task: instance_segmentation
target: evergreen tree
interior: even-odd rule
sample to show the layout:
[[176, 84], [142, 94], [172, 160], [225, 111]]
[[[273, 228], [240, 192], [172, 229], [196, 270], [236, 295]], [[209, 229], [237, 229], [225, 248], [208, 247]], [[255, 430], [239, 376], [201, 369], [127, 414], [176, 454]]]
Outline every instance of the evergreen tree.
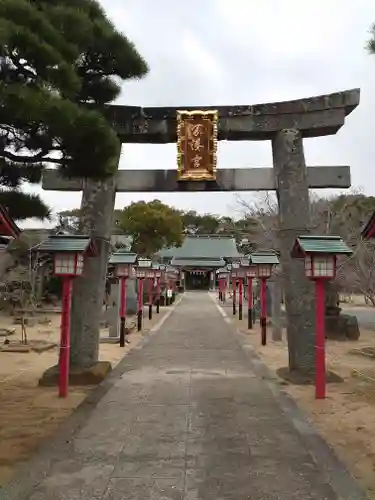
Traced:
[[39, 182], [44, 167], [49, 164], [55, 164], [62, 174], [72, 177], [102, 178], [114, 172], [117, 167], [119, 144], [118, 138], [102, 113], [103, 107], [117, 97], [121, 89], [114, 77], [124, 79], [142, 77], [147, 71], [147, 66], [131, 42], [116, 30], [106, 16], [99, 3], [91, 0], [0, 0], [0, 97], [2, 116], [0, 128], [0, 200], [16, 218], [36, 216], [43, 218], [50, 212], [37, 195], [26, 195], [20, 189], [23, 181]]
[[370, 38], [367, 43], [366, 46], [367, 49], [370, 54], [375, 55], [375, 23], [374, 23], [371, 28], [370, 31]]

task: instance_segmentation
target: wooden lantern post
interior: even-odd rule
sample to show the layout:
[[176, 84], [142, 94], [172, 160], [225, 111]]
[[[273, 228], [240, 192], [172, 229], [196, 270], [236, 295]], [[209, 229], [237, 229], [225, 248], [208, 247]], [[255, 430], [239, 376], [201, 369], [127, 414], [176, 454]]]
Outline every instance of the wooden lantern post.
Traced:
[[224, 303], [225, 301], [226, 288], [226, 284], [228, 277], [229, 273], [227, 269], [226, 268], [222, 268], [217, 271], [218, 278], [219, 282], [219, 300]]
[[162, 274], [161, 266], [159, 264], [158, 266], [155, 270], [155, 278], [156, 284], [155, 282], [156, 288], [156, 302], [155, 300], [156, 308], [156, 313], [159, 314], [160, 312], [160, 301], [161, 287], [160, 283]]
[[155, 274], [153, 269], [147, 270], [146, 277], [148, 281], [148, 306], [149, 304], [148, 311], [148, 319], [152, 321], [152, 315], [153, 309], [152, 311], [153, 299], [153, 291]]
[[145, 258], [138, 258], [137, 267], [136, 265], [135, 271], [138, 285], [137, 302], [137, 331], [142, 331], [143, 313], [143, 300], [144, 286], [144, 282], [146, 278], [148, 270], [152, 267], [152, 263], [151, 259]]
[[236, 314], [236, 303], [237, 283], [237, 271], [233, 271], [231, 272], [232, 284], [232, 311], [234, 317]]
[[[167, 277], [166, 279], [166, 265], [164, 264], [159, 264], [159, 276], [157, 279], [157, 294], [156, 311], [158, 315], [160, 311], [161, 291], [161, 285], [162, 281], [166, 286]], [[166, 296], [164, 300], [164, 305], [166, 305]]]
[[220, 303], [222, 300], [222, 293], [223, 285], [222, 280], [219, 274], [219, 271], [217, 271], [218, 277], [218, 296]]
[[165, 305], [167, 306], [171, 305], [172, 298], [171, 279], [172, 281], [171, 275], [172, 277], [172, 269], [170, 266], [166, 266], [166, 270], [165, 274], [166, 278], [165, 299]]
[[179, 275], [179, 270], [175, 268], [172, 268], [172, 303], [175, 302], [177, 293], [177, 282]]
[[315, 377], [315, 399], [324, 399], [326, 395], [326, 378], [325, 355], [325, 282], [335, 279], [336, 273], [336, 264], [338, 255], [351, 255], [353, 252], [339, 236], [301, 236], [297, 238], [292, 251], [292, 257], [299, 258], [304, 258], [304, 265], [306, 276], [315, 282], [316, 298], [316, 324]]
[[134, 267], [136, 264], [137, 258], [137, 254], [120, 250], [110, 256], [109, 265], [113, 265], [115, 268], [114, 272], [120, 283], [120, 306], [119, 310], [120, 322], [120, 330], [119, 334], [120, 340], [120, 347], [124, 347], [126, 342], [126, 303], [127, 299], [126, 295], [127, 285], [127, 278], [136, 276]]
[[239, 271], [238, 288], [238, 303], [239, 320], [242, 321], [243, 315], [243, 280], [242, 273], [243, 272]]
[[249, 260], [249, 264], [256, 267], [256, 274], [261, 286], [260, 291], [260, 308], [261, 344], [266, 346], [267, 340], [267, 299], [266, 301], [267, 293], [267, 281], [271, 276], [273, 267], [279, 264], [279, 259], [277, 253], [272, 250], [260, 250], [250, 254]]
[[248, 265], [250, 266], [246, 269], [247, 285], [247, 290], [248, 312], [247, 310], [248, 318], [248, 329], [252, 329], [253, 327], [253, 279], [256, 278], [257, 274], [257, 270], [256, 266], [252, 265]]
[[239, 271], [240, 264], [237, 262], [232, 262], [232, 263], [228, 265], [228, 269], [232, 270], [231, 271], [232, 285], [232, 290], [233, 296], [232, 294], [233, 304], [233, 314], [235, 317], [236, 313], [236, 303], [237, 285], [237, 281], [239, 274], [238, 269]]
[[61, 277], [63, 282], [61, 322], [60, 331], [59, 370], [58, 393], [59, 397], [65, 398], [68, 396], [69, 384], [70, 360], [70, 343], [71, 309], [72, 285], [74, 277], [78, 277], [83, 274], [85, 257], [96, 255], [96, 249], [89, 237], [76, 235], [72, 236], [60, 235], [55, 235], [50, 237], [35, 248], [34, 251], [44, 254], [51, 254], [53, 257], [53, 272], [55, 276]]
[[226, 302], [228, 283], [230, 273], [226, 268], [225, 272], [225, 276], [223, 279], [223, 291], [222, 302], [224, 303]]

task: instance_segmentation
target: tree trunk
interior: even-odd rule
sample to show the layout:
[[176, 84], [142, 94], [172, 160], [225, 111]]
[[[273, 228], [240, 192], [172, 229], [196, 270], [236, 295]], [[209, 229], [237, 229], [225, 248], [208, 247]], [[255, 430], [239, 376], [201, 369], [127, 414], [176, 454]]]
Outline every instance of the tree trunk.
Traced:
[[111, 233], [116, 192], [115, 176], [105, 181], [101, 182], [86, 180], [82, 196], [81, 209], [82, 213], [81, 217], [80, 234], [86, 234], [91, 236], [98, 250], [98, 256], [86, 258], [83, 278], [74, 279], [71, 318], [71, 365], [80, 368], [90, 367], [98, 361], [100, 333], [100, 324], [102, 313]]
[[327, 281], [325, 284], [325, 312], [326, 316], [339, 316], [341, 309], [339, 306], [339, 294], [337, 285], [333, 282]]
[[315, 303], [312, 283], [305, 277], [304, 264], [303, 260], [292, 259], [290, 253], [297, 236], [310, 233], [311, 227], [310, 207], [306, 167], [301, 134], [298, 130], [289, 129], [278, 132], [272, 143], [274, 168], [279, 206], [279, 240], [285, 297], [289, 359], [289, 369], [304, 372], [313, 372], [315, 368], [314, 348], [315, 340]]

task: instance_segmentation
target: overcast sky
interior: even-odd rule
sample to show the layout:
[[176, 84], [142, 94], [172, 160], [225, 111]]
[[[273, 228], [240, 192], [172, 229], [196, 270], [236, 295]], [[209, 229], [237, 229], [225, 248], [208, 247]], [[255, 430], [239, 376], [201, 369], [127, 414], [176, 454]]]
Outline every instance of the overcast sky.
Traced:
[[[150, 73], [144, 80], [125, 82], [119, 104], [154, 106], [218, 105], [251, 104], [308, 97], [357, 87], [361, 87], [361, 104], [348, 118], [345, 125], [336, 136], [305, 140], [306, 163], [311, 164], [350, 164], [352, 174], [352, 184], [366, 193], [375, 195], [375, 118], [375, 56], [369, 56], [364, 48], [370, 26], [375, 20], [375, 0], [316, 0], [312, 2], [296, 0], [191, 0], [187, 2], [172, 0], [100, 0], [114, 24], [133, 41], [150, 66]], [[132, 201], [157, 198], [176, 207], [220, 214], [236, 214], [237, 207], [234, 193], [158, 194], [117, 194], [116, 207], [121, 208]], [[127, 145], [123, 147], [120, 168], [159, 169], [176, 169], [176, 144], [163, 145]], [[218, 167], [272, 166], [271, 147], [269, 141], [252, 143], [238, 142], [219, 142]], [[80, 206], [80, 193], [40, 192], [46, 202], [56, 211]]]

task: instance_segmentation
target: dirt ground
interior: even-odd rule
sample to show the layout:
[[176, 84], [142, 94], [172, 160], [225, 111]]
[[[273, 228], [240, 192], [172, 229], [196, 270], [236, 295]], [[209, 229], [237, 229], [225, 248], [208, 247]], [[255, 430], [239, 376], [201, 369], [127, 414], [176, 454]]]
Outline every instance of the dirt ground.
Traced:
[[[26, 459], [37, 447], [42, 441], [52, 435], [60, 425], [85, 398], [93, 387], [71, 387], [67, 399], [58, 398], [56, 388], [44, 388], [38, 386], [38, 381], [43, 372], [49, 367], [56, 364], [58, 355], [58, 347], [51, 350], [40, 353], [32, 352], [22, 353], [0, 352], [0, 487], [11, 479], [18, 463]], [[58, 344], [59, 338], [60, 314], [52, 314], [47, 316], [41, 315], [46, 320], [46, 324], [39, 324], [33, 327], [27, 327], [27, 333], [30, 343], [37, 341], [45, 341]], [[133, 332], [129, 336], [130, 343], [123, 349], [117, 344], [100, 344], [100, 359], [110, 361], [113, 367], [142, 339], [142, 333]], [[0, 328], [15, 328], [15, 333], [8, 337], [12, 344], [21, 338], [21, 326], [12, 324], [12, 318], [0, 315]], [[166, 314], [167, 310], [162, 308], [159, 315], [154, 314], [150, 322], [145, 309], [143, 333], [150, 329]], [[101, 333], [103, 337], [108, 337], [108, 330], [104, 329]], [[0, 345], [4, 344], [4, 337], [0, 337]]]
[[[357, 341], [327, 341], [326, 350], [327, 368], [344, 378], [344, 383], [327, 384], [327, 396], [325, 400], [315, 400], [314, 386], [295, 386], [280, 380], [283, 389], [292, 396], [324, 438], [333, 448], [355, 477], [369, 490], [371, 498], [375, 499], [375, 439], [374, 435], [375, 423], [375, 359], [352, 353], [349, 351], [370, 347], [375, 348], [375, 332], [361, 330], [361, 338]], [[278, 342], [268, 341], [266, 346], [261, 346], [259, 324], [251, 332], [247, 330], [245, 321], [233, 320], [241, 331], [248, 334], [255, 351], [275, 374], [277, 369], [288, 365], [288, 354], [286, 341]], [[268, 333], [268, 339], [273, 335], [269, 326]], [[286, 335], [284, 330], [283, 336], [284, 340]]]

